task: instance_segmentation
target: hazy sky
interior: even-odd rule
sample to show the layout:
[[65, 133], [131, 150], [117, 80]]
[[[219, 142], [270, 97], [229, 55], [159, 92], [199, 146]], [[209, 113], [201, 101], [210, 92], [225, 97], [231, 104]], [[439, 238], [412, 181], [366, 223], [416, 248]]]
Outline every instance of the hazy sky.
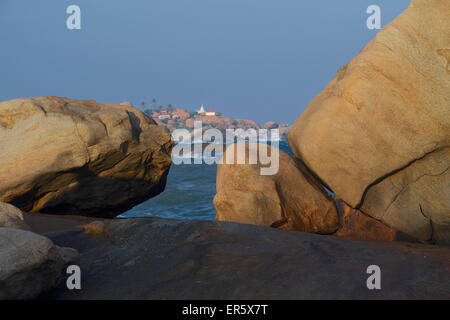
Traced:
[[[350, 60], [378, 31], [366, 29], [366, 8], [373, 3], [382, 8], [382, 25], [386, 24], [407, 8], [408, 0], [169, 0], [0, 0], [0, 100], [24, 97], [51, 95], [82, 99], [94, 99], [104, 103], [119, 103], [127, 99], [137, 105], [144, 100], [149, 107], [153, 97], [160, 103], [193, 110], [202, 104], [220, 111], [230, 117], [251, 119], [261, 123], [272, 120], [292, 124], [305, 108], [310, 100], [324, 88], [339, 68]], [[72, 4], [80, 5], [82, 15], [82, 30], [68, 30], [66, 26], [66, 8]]]

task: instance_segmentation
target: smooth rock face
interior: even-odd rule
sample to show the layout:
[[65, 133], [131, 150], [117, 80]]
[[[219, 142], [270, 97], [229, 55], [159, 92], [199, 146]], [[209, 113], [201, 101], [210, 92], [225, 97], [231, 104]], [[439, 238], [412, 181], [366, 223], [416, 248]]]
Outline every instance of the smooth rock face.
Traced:
[[[308, 233], [287, 231], [257, 226], [215, 221], [185, 221], [150, 218], [146, 219], [120, 219], [97, 221], [85, 227], [86, 232], [68, 230], [57, 233], [49, 230], [53, 235], [52, 240], [59, 245], [75, 247], [80, 250], [80, 258], [75, 262], [82, 269], [82, 290], [67, 290], [63, 280], [57, 288], [40, 297], [47, 299], [256, 299], [450, 299], [450, 284], [448, 280], [448, 269], [450, 265], [450, 249], [443, 247], [409, 243], [358, 241]], [[381, 290], [367, 290], [366, 283], [368, 276], [367, 267], [375, 263], [380, 266], [382, 271]], [[49, 220], [65, 220], [65, 216], [43, 217], [43, 221], [39, 222], [41, 214], [34, 214], [29, 217], [35, 220], [31, 225], [50, 225]]]
[[368, 191], [361, 209], [365, 212], [371, 213], [374, 218], [379, 219], [392, 226], [422, 241], [428, 241], [432, 243], [450, 244], [450, 147], [435, 151], [386, 179], [371, 187]]
[[[338, 224], [338, 214], [333, 200], [305, 169], [291, 157], [279, 149], [279, 171], [274, 175], [261, 175], [261, 161], [256, 164], [250, 164], [248, 156], [240, 162], [244, 164], [237, 164], [237, 157], [234, 164], [219, 164], [217, 171], [217, 193], [214, 199], [214, 204], [217, 211], [216, 220], [236, 222], [284, 229], [327, 234], [336, 231]], [[244, 143], [238, 143], [228, 147], [224, 154], [225, 159], [229, 155], [232, 147], [236, 157], [238, 146]], [[245, 148], [247, 156], [250, 149], [259, 145], [246, 143]], [[268, 147], [268, 154], [272, 153], [274, 149], [264, 143], [258, 146]]]
[[340, 199], [335, 199], [340, 217], [340, 227], [336, 234], [339, 237], [367, 240], [393, 241], [398, 239], [398, 231], [389, 227], [380, 221], [375, 219], [356, 209], [353, 209]]
[[60, 278], [66, 265], [78, 256], [76, 250], [68, 248], [62, 248], [55, 246], [51, 240], [43, 236], [27, 231], [0, 227], [0, 300], [9, 299], [29, 299], [34, 298], [43, 292], [54, 287]]
[[14, 206], [0, 201], [0, 227], [13, 228], [18, 229], [29, 230], [28, 225], [24, 221], [24, 219], [22, 211]]
[[102, 217], [113, 217], [148, 199], [163, 191], [171, 160], [170, 155], [173, 143], [166, 127], [157, 126], [154, 121], [135, 108], [121, 105], [105, 105], [92, 101], [82, 101], [53, 97], [37, 97], [0, 102], [0, 200], [13, 204], [25, 211], [61, 214], [73, 214]]
[[288, 141], [295, 155], [299, 158], [340, 198], [353, 207], [358, 208], [394, 228], [420, 240], [441, 243], [450, 243], [450, 155], [450, 72], [448, 67], [450, 43], [450, 2], [446, 0], [413, 0], [407, 10], [382, 30], [377, 35], [356, 57], [340, 70], [324, 91], [315, 98], [293, 126], [288, 135]]

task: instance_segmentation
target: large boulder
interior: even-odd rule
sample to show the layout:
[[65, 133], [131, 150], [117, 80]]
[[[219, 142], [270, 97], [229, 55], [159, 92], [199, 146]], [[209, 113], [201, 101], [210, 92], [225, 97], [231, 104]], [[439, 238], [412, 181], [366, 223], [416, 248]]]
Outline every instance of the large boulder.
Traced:
[[[265, 144], [243, 143], [237, 143], [228, 147], [224, 154], [224, 159], [230, 156], [230, 152], [234, 153], [235, 159], [232, 164], [223, 163], [218, 165], [217, 172], [217, 193], [214, 199], [214, 203], [217, 211], [216, 220], [235, 222], [293, 230], [326, 234], [334, 232], [338, 225], [338, 214], [333, 200], [300, 163], [296, 162], [292, 157], [280, 150], [271, 147]], [[258, 156], [258, 163], [251, 164], [248, 156], [252, 146], [254, 151], [259, 147], [267, 147], [269, 156], [275, 151], [279, 153], [279, 167], [278, 172], [272, 175], [262, 175], [261, 168], [266, 167]], [[245, 155], [239, 154], [239, 146], [245, 145]], [[243, 160], [238, 163], [238, 157], [245, 157]]]
[[17, 229], [30, 230], [29, 226], [24, 222], [24, 217], [22, 211], [14, 206], [0, 201], [0, 227], [13, 228]]
[[164, 127], [156, 125], [154, 121], [137, 109], [123, 105], [104, 105], [91, 100], [83, 101], [54, 97], [37, 97], [0, 102], [0, 194], [0, 201], [8, 202], [27, 212], [43, 212], [57, 214], [74, 214], [101, 217], [113, 217], [154, 196], [163, 191], [171, 162], [170, 154], [173, 144], [168, 130]]
[[27, 231], [0, 227], [0, 300], [11, 299], [29, 299], [37, 297], [39, 294], [56, 286], [65, 268], [68, 264], [76, 259], [78, 255], [75, 249], [63, 248], [54, 245], [51, 240], [43, 236]]
[[449, 61], [450, 35], [450, 2], [446, 0], [413, 0], [405, 12], [379, 32], [376, 36], [359, 54], [340, 70], [324, 91], [315, 98], [296, 122], [288, 134], [288, 141], [296, 157], [300, 158], [336, 195], [354, 208], [358, 208], [373, 217], [424, 242], [450, 243], [450, 79]]

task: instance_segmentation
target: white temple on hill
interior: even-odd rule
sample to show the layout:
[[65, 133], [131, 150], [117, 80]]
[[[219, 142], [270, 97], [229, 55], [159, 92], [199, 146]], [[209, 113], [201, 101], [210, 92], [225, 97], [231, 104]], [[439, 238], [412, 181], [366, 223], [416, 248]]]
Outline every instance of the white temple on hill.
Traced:
[[198, 111], [197, 109], [197, 113], [200, 115], [213, 116], [215, 116], [219, 115], [219, 112], [215, 111], [217, 110], [211, 109], [209, 111], [205, 111], [204, 106], [203, 104]]
[[203, 104], [197, 112], [199, 114], [205, 114], [206, 113]]

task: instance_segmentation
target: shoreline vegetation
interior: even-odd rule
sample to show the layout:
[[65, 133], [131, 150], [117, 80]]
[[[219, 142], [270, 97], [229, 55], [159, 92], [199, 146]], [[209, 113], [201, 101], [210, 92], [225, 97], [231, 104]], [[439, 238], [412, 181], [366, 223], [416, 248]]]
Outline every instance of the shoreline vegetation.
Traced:
[[[215, 221], [150, 218], [112, 219], [133, 207], [163, 192], [173, 160], [171, 156], [174, 143], [169, 129], [181, 125], [173, 116], [158, 109], [157, 119], [167, 121], [167, 126], [159, 124], [144, 112], [127, 104], [102, 104], [92, 100], [74, 100], [57, 97], [24, 98], [0, 102], [0, 284], [0, 299], [403, 299], [450, 299], [448, 272], [450, 265], [450, 117], [448, 110], [450, 83], [447, 58], [441, 54], [450, 47], [450, 8], [448, 0], [412, 0], [410, 6], [371, 40], [358, 55], [340, 69], [324, 90], [314, 98], [286, 135], [292, 154], [270, 149], [279, 155], [279, 169], [273, 175], [260, 175], [260, 169], [268, 165], [258, 157], [256, 163], [221, 163], [217, 165], [215, 205], [217, 212]], [[200, 118], [222, 130], [234, 125], [255, 126], [253, 122], [232, 120], [202, 108], [194, 115], [189, 115], [183, 122]], [[68, 290], [67, 265], [78, 266], [82, 273], [82, 290]], [[381, 287], [370, 282], [369, 270], [381, 270]], [[224, 156], [238, 145], [233, 143], [224, 151]]]

